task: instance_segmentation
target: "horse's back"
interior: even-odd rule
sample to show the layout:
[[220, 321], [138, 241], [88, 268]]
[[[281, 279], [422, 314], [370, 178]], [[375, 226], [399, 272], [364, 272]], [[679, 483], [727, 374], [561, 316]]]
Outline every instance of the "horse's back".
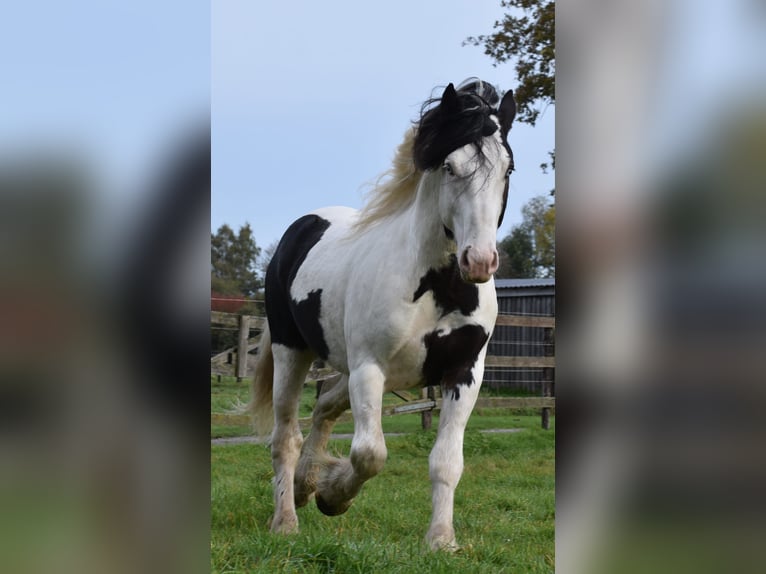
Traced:
[[[267, 269], [265, 284], [266, 312], [271, 333], [272, 343], [284, 345], [292, 349], [301, 350], [311, 349], [322, 359], [328, 360], [329, 350], [319, 319], [321, 310], [323, 292], [326, 288], [320, 281], [311, 286], [311, 281], [301, 278], [300, 285], [296, 285], [296, 278], [305, 266], [309, 255], [317, 252], [314, 248], [321, 242], [331, 242], [347, 232], [357, 214], [356, 210], [344, 207], [331, 207], [321, 209], [304, 216], [293, 222], [283, 235]], [[327, 249], [319, 249], [318, 252], [326, 253]]]

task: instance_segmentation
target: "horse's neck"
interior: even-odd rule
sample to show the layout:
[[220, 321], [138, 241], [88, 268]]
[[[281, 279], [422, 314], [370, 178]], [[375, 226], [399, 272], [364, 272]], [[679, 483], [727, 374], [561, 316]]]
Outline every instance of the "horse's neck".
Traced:
[[414, 257], [414, 264], [418, 271], [425, 271], [446, 265], [455, 249], [455, 243], [446, 237], [443, 224], [440, 218], [438, 201], [439, 197], [438, 188], [440, 181], [437, 175], [427, 175], [422, 178], [417, 190], [416, 200], [407, 212], [411, 252]]
[[360, 236], [361, 240], [354, 243], [362, 260], [369, 260], [369, 253], [383, 245], [388, 247], [378, 254], [382, 255], [386, 263], [379, 263], [392, 265], [400, 275], [418, 278], [424, 275], [430, 269], [436, 269], [447, 265], [455, 249], [455, 243], [447, 238], [439, 216], [438, 201], [439, 177], [432, 175], [425, 175], [421, 180], [417, 188], [415, 200], [405, 209], [380, 221]]

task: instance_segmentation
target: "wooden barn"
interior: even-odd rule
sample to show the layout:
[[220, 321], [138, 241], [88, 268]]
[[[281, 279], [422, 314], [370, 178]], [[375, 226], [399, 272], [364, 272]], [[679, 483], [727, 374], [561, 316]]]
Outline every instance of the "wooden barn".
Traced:
[[[555, 278], [536, 278], [532, 279], [495, 279], [500, 316], [489, 345], [488, 354], [500, 357], [551, 357], [555, 355], [554, 348], [553, 329], [544, 327], [530, 326], [515, 326], [503, 324], [502, 315], [554, 318], [555, 314]], [[540, 395], [545, 374], [545, 368], [524, 366], [516, 367], [498, 367], [488, 365], [485, 370], [483, 387], [491, 389], [499, 389], [515, 391], [523, 394]]]

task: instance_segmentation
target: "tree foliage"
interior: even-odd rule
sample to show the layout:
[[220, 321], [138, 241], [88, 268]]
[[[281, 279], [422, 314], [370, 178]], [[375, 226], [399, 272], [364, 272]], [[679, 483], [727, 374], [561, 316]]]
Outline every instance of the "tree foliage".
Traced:
[[539, 104], [555, 104], [555, 2], [542, 0], [501, 0], [501, 5], [506, 11], [503, 19], [495, 22], [491, 34], [468, 37], [464, 43], [484, 47], [485, 54], [489, 55], [496, 65], [510, 60], [514, 62], [519, 83], [514, 91], [517, 108], [516, 120], [534, 126], [540, 112]]
[[503, 278], [555, 277], [555, 204], [548, 204], [548, 199], [544, 196], [538, 196], [530, 200], [522, 209], [523, 219], [522, 223], [513, 227], [510, 234], [501, 240], [498, 245], [501, 264], [496, 276]]
[[498, 250], [500, 258], [500, 266], [497, 272], [497, 276], [504, 278], [529, 278], [535, 276], [534, 261], [534, 248], [530, 234], [520, 226], [515, 226], [512, 230], [510, 234], [500, 241], [498, 246]]
[[256, 269], [257, 259], [260, 254], [260, 249], [256, 244], [250, 224], [246, 223], [236, 234], [227, 224], [222, 225], [215, 234], [211, 234], [211, 289], [216, 292], [227, 295], [235, 295], [239, 294], [250, 297], [255, 295], [261, 285]]

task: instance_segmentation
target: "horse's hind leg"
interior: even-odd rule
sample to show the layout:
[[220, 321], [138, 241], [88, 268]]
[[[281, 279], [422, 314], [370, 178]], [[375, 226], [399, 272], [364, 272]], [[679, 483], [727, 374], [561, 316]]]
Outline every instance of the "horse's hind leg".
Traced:
[[282, 345], [274, 344], [273, 348], [274, 360], [274, 387], [273, 394], [274, 416], [274, 428], [271, 447], [272, 463], [275, 475], [274, 480], [274, 491], [275, 511], [271, 523], [271, 531], [278, 533], [289, 533], [298, 531], [298, 520], [295, 510], [293, 486], [295, 470], [303, 439], [298, 422], [298, 410], [304, 382], [313, 358], [310, 352], [292, 350]]
[[332, 385], [320, 395], [312, 415], [312, 428], [303, 445], [295, 476], [295, 503], [297, 507], [305, 506], [315, 492], [320, 471], [322, 467], [332, 464], [337, 460], [330, 457], [326, 454], [327, 444], [333, 427], [338, 417], [350, 406], [348, 391], [348, 377], [344, 375], [338, 375], [338, 379], [333, 382], [326, 381]]

